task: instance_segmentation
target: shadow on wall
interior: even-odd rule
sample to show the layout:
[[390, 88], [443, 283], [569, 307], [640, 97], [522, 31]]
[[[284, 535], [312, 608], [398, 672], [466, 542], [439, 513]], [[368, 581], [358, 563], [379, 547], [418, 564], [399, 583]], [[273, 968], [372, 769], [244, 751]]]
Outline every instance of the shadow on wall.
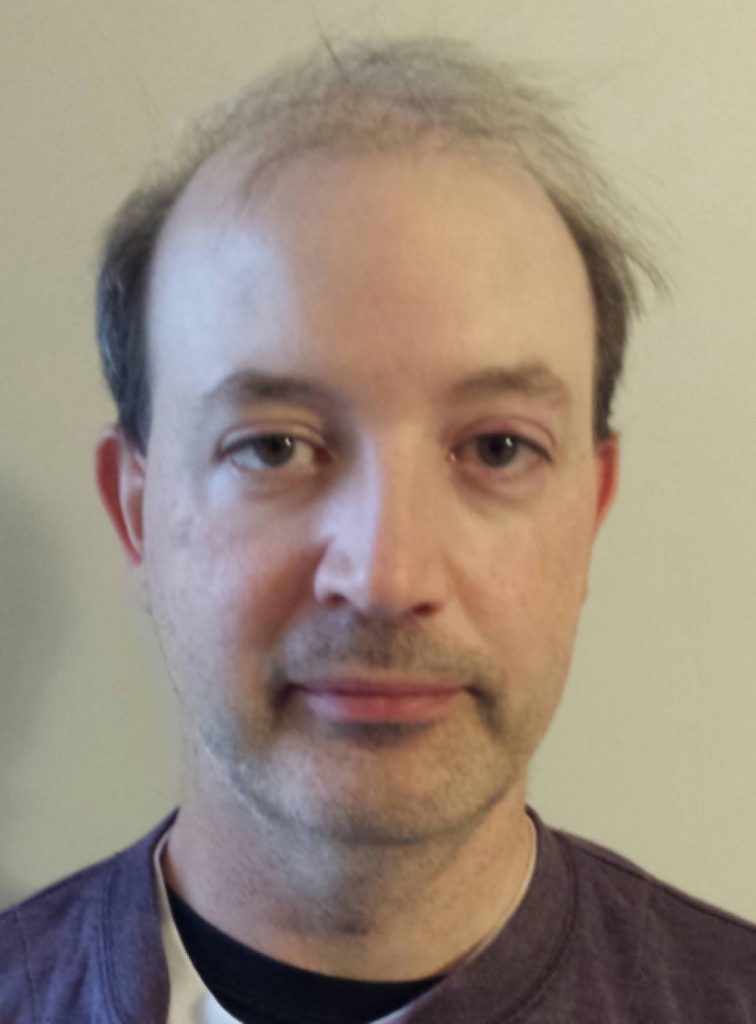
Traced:
[[[25, 750], [42, 694], [55, 669], [55, 659], [59, 655], [68, 616], [61, 566], [49, 531], [45, 525], [45, 515], [38, 503], [33, 503], [0, 479], [0, 837], [12, 837], [18, 803], [14, 787], [17, 765]], [[0, 908], [15, 901], [23, 892], [23, 883], [13, 878], [5, 861], [7, 852], [0, 839]]]

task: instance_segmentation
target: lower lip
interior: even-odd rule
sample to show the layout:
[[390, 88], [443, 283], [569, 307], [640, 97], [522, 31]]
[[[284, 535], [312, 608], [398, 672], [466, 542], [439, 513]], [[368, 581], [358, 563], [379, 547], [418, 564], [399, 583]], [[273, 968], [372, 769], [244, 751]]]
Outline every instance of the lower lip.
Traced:
[[399, 694], [395, 695], [354, 693], [302, 690], [312, 712], [332, 720], [371, 723], [406, 723], [435, 721], [445, 713], [454, 700], [463, 691], [457, 690], [418, 694]]

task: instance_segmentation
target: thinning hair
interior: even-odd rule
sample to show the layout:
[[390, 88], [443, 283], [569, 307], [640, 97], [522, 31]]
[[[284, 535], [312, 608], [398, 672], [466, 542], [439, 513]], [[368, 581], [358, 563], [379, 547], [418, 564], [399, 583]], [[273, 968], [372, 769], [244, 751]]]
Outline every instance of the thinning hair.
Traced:
[[597, 441], [609, 436], [612, 400], [622, 369], [630, 322], [641, 309], [640, 280], [643, 276], [662, 289], [663, 278], [641, 245], [627, 229], [623, 206], [567, 121], [563, 102], [506, 65], [483, 60], [469, 44], [447, 40], [424, 39], [384, 43], [362, 42], [337, 51], [330, 43], [304, 57], [286, 63], [260, 79], [230, 103], [211, 111], [192, 126], [176, 159], [169, 166], [152, 173], [124, 202], [108, 229], [102, 250], [97, 283], [97, 336], [104, 373], [117, 407], [119, 426], [130, 443], [144, 453], [148, 442], [151, 416], [146, 319], [150, 269], [160, 232], [176, 201], [201, 165], [212, 155], [233, 143], [249, 162], [250, 178], [301, 156], [316, 152], [328, 155], [383, 153], [430, 147], [516, 162], [539, 183], [565, 221], [584, 260], [597, 313], [593, 430]]

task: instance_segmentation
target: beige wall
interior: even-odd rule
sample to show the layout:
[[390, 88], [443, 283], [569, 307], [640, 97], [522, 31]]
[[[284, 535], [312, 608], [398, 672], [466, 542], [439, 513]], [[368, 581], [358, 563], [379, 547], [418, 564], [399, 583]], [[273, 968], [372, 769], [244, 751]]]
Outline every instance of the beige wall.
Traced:
[[96, 362], [91, 319], [91, 278], [98, 231], [116, 204], [180, 120], [318, 34], [438, 32], [477, 40], [495, 54], [533, 62], [576, 98], [607, 166], [637, 205], [649, 211], [675, 289], [672, 301], [655, 310], [638, 332], [617, 418], [624, 434], [623, 485], [618, 508], [602, 536], [568, 698], [533, 771], [532, 801], [549, 821], [605, 842], [697, 895], [756, 919], [756, 616], [756, 186], [756, 6], [749, 0], [392, 0], [3, 0], [0, 4], [0, 144], [2, 152], [0, 314], [3, 378], [0, 408], [0, 835], [0, 903], [131, 840], [171, 806], [174, 782], [168, 696], [147, 629], [134, 609], [119, 550], [96, 500], [91, 467], [92, 440], [111, 414]]

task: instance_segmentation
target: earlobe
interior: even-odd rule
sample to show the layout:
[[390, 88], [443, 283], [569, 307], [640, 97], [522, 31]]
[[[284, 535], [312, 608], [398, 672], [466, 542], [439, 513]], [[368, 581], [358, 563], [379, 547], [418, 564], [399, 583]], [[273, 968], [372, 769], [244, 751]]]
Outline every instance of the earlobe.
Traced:
[[143, 559], [144, 538], [143, 533], [143, 515], [145, 472], [145, 458], [127, 440], [118, 426], [111, 426], [102, 435], [97, 444], [95, 454], [95, 471], [99, 495], [129, 560], [133, 566], [141, 566]]

